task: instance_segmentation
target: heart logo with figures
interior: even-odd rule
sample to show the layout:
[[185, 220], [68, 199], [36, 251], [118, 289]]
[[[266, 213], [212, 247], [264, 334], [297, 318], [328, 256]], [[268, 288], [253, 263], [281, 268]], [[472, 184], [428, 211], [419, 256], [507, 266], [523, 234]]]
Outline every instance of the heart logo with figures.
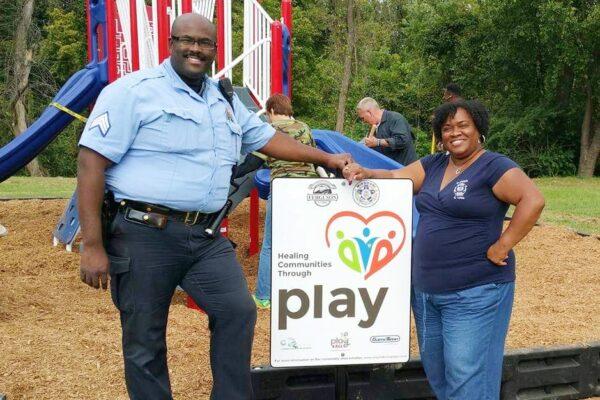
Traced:
[[367, 279], [390, 263], [398, 254], [404, 245], [406, 238], [406, 230], [404, 222], [397, 214], [387, 211], [378, 212], [367, 218], [355, 212], [349, 211], [343, 211], [334, 215], [329, 219], [325, 231], [325, 236], [327, 247], [337, 249], [337, 255], [346, 267]]

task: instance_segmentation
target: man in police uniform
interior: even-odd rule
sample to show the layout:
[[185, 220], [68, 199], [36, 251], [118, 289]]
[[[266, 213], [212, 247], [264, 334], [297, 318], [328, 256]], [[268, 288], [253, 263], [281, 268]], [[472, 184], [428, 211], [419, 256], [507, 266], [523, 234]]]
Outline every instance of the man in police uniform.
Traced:
[[[207, 219], [224, 205], [227, 197], [231, 174], [240, 154], [258, 150], [267, 155], [293, 161], [304, 161], [341, 169], [351, 158], [347, 155], [331, 155], [299, 143], [280, 133], [248, 111], [237, 98], [233, 98], [233, 109], [213, 81], [204, 77], [215, 57], [216, 28], [210, 21], [196, 14], [186, 14], [175, 20], [170, 41], [171, 57], [158, 67], [131, 74], [106, 87], [98, 98], [81, 138], [78, 165], [79, 216], [82, 230], [81, 279], [90, 286], [106, 288], [109, 274], [113, 302], [120, 311], [127, 388], [131, 399], [172, 399], [167, 364], [165, 334], [170, 301], [178, 284], [208, 313], [211, 333], [212, 399], [251, 399], [250, 358], [256, 314], [256, 309], [231, 244], [223, 237], [210, 238], [204, 231]], [[109, 236], [103, 245], [100, 213], [106, 186], [114, 195], [117, 214], [108, 228]]]
[[356, 108], [359, 118], [364, 122], [376, 127], [375, 134], [367, 136], [364, 141], [365, 145], [381, 153], [405, 166], [417, 160], [417, 157], [414, 144], [415, 138], [410, 126], [404, 117], [399, 113], [381, 109], [378, 104], [373, 98], [365, 97], [358, 104]]

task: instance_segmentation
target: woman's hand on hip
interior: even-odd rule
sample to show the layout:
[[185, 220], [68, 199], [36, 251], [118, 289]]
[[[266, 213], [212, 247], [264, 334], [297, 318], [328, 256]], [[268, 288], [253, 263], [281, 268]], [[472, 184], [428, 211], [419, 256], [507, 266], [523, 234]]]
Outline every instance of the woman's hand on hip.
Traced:
[[510, 249], [503, 245], [498, 241], [493, 244], [493, 245], [489, 247], [487, 253], [487, 257], [490, 261], [499, 266], [506, 266], [507, 264], [506, 260], [508, 259], [508, 254]]

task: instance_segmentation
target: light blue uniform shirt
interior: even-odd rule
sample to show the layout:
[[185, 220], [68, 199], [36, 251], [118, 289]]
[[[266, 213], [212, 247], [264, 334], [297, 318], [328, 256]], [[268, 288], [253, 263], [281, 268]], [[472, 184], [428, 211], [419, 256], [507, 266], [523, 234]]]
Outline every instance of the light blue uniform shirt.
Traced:
[[88, 147], [114, 162], [106, 171], [106, 187], [114, 192], [116, 200], [127, 199], [163, 205], [176, 210], [189, 211], [215, 212], [222, 207], [227, 199], [233, 165], [238, 162], [240, 153], [248, 153], [261, 148], [273, 137], [274, 129], [251, 112], [234, 96], [234, 113], [213, 80], [206, 79], [201, 96], [185, 84], [173, 69], [169, 59], [159, 66], [130, 74], [114, 82], [102, 91], [84, 129], [79, 145]]

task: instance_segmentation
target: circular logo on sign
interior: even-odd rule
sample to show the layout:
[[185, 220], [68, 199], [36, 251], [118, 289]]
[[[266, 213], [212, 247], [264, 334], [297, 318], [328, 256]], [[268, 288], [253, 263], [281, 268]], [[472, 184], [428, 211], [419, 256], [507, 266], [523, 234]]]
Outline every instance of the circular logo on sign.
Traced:
[[338, 201], [338, 195], [334, 191], [336, 188], [335, 184], [322, 180], [316, 182], [312, 184], [308, 187], [310, 191], [307, 195], [307, 201], [313, 201], [317, 206], [324, 207], [329, 205], [333, 201]]
[[354, 187], [353, 192], [353, 198], [356, 204], [363, 207], [369, 207], [377, 203], [380, 195], [380, 191], [378, 187], [374, 182], [365, 180], [360, 182]]

